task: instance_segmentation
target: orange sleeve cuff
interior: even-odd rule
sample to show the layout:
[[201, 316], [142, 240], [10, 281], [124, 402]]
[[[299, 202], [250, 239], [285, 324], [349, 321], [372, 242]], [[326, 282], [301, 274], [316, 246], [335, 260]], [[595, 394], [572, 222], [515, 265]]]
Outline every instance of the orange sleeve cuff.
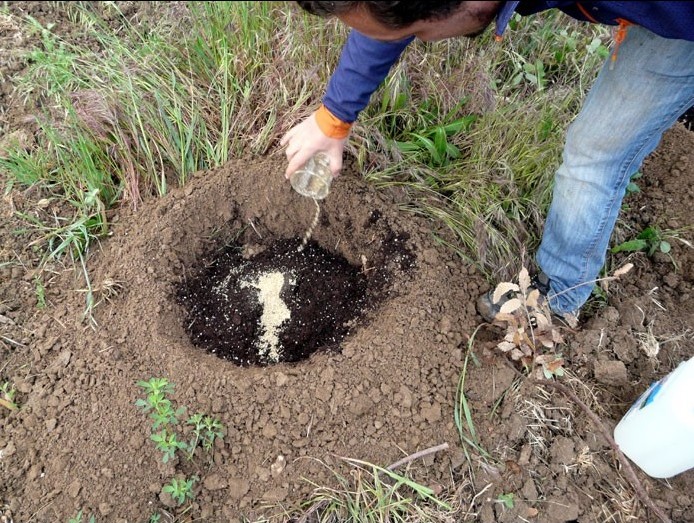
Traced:
[[323, 133], [330, 138], [339, 139], [347, 137], [352, 125], [351, 123], [344, 122], [335, 116], [322, 104], [321, 104], [315, 114], [318, 126]]

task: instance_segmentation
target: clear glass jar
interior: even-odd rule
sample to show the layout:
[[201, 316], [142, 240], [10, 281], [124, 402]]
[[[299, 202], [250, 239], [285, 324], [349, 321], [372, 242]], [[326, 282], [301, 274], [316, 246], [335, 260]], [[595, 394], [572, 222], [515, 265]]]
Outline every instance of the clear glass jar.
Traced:
[[329, 158], [325, 152], [318, 152], [313, 156], [300, 168], [290, 175], [290, 181], [293, 188], [301, 195], [312, 198], [316, 200], [324, 199], [328, 195], [333, 177], [330, 168]]

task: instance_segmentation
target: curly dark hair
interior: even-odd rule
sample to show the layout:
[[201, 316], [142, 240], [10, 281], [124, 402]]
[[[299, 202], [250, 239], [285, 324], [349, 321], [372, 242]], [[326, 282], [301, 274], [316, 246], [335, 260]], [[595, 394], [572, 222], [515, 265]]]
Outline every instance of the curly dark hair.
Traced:
[[462, 0], [453, 0], [433, 1], [429, 0], [399, 1], [325, 1], [297, 0], [300, 7], [312, 14], [323, 17], [336, 16], [359, 9], [364, 9], [376, 20], [387, 27], [394, 29], [399, 29], [410, 25], [419, 20], [435, 20], [447, 17], [452, 12], [466, 2]]

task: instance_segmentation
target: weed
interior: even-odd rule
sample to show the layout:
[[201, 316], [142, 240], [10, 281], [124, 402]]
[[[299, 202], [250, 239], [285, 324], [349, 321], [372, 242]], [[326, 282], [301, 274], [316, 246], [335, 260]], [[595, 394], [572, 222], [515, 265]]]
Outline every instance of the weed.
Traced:
[[[85, 262], [89, 247], [96, 238], [106, 232], [106, 225], [103, 205], [93, 191], [91, 196], [87, 195], [84, 200], [88, 205], [97, 207], [95, 213], [80, 216], [75, 219], [66, 218], [55, 215], [53, 224], [45, 223], [38, 218], [26, 213], [16, 213], [32, 227], [42, 233], [40, 238], [29, 243], [30, 247], [35, 247], [39, 244], [44, 244], [48, 247], [39, 265], [43, 267], [48, 261], [68, 256], [75, 265], [79, 264], [83, 274], [87, 288], [83, 318], [88, 318], [92, 324], [96, 325], [92, 313], [96, 304]], [[45, 290], [40, 280], [35, 280], [38, 305], [45, 305]], [[18, 234], [27, 232], [19, 229]]]
[[45, 288], [41, 279], [38, 275], [34, 277], [34, 282], [35, 292], [37, 300], [37, 308], [42, 309], [46, 309], [46, 301]]
[[373, 522], [390, 521], [394, 522], [415, 521], [451, 521], [451, 515], [455, 512], [452, 505], [436, 496], [433, 490], [391, 470], [359, 460], [347, 458], [340, 458], [351, 467], [348, 478], [333, 470], [339, 487], [333, 488], [315, 486], [313, 495], [304, 505], [304, 512], [299, 521], [314, 521], [308, 517], [313, 515], [317, 521], [338, 521]]
[[172, 498], [176, 501], [177, 505], [181, 506], [185, 501], [194, 499], [193, 486], [198, 479], [196, 476], [189, 479], [182, 478], [184, 479], [173, 478], [170, 483], [165, 485], [162, 490], [170, 494]]
[[443, 123], [437, 124], [438, 119], [435, 114], [430, 113], [425, 109], [420, 111], [425, 119], [429, 121], [431, 125], [422, 129], [405, 133], [403, 139], [394, 141], [400, 151], [404, 153], [404, 158], [410, 161], [415, 160], [435, 168], [439, 168], [447, 165], [460, 158], [462, 154], [459, 148], [450, 139], [459, 133], [468, 131], [476, 119], [476, 115], [468, 115], [455, 118], [451, 116], [456, 114], [465, 101], [463, 101], [442, 118]]
[[198, 445], [201, 441], [203, 449], [207, 451], [211, 450], [216, 439], [223, 437], [223, 427], [220, 421], [204, 414], [199, 413], [190, 417], [187, 421], [188, 424], [193, 426], [193, 438], [189, 444], [189, 449], [196, 449]]
[[17, 410], [18, 406], [14, 400], [17, 392], [13, 385], [8, 382], [4, 382], [0, 388], [0, 406], [4, 407], [10, 410]]
[[186, 452], [190, 452], [188, 444], [182, 441], [179, 441], [176, 434], [165, 429], [157, 433], [154, 433], [149, 437], [155, 442], [157, 450], [160, 450], [163, 454], [162, 459], [163, 463], [166, 463], [173, 458], [177, 450], [181, 450]]
[[624, 242], [612, 248], [611, 251], [614, 254], [620, 252], [637, 252], [641, 251], [646, 252], [648, 256], [652, 256], [657, 252], [668, 254], [671, 250], [671, 246], [670, 242], [666, 241], [662, 231], [656, 227], [649, 226], [637, 235], [635, 239]]
[[639, 185], [634, 181], [641, 178], [643, 174], [641, 171], [637, 171], [631, 178], [626, 188], [626, 195], [635, 194], [641, 192]]
[[153, 430], [162, 426], [166, 427], [170, 425], [174, 425], [178, 423], [179, 419], [185, 412], [185, 406], [174, 411], [171, 401], [167, 398], [167, 394], [172, 394], [175, 387], [164, 378], [152, 378], [147, 381], [139, 381], [138, 384], [147, 394], [146, 399], [138, 399], [135, 404], [145, 412], [149, 412], [153, 422]]
[[514, 507], [515, 497], [513, 493], [501, 493], [495, 501], [503, 504], [506, 508], [511, 509]]
[[150, 438], [156, 443], [156, 448], [163, 453], [163, 462], [165, 463], [172, 459], [178, 450], [182, 451], [189, 460], [193, 458], [194, 452], [200, 444], [205, 451], [212, 450], [215, 440], [223, 438], [223, 426], [219, 420], [208, 415], [200, 413], [189, 416], [185, 424], [192, 426], [192, 436], [189, 442], [182, 441], [173, 429], [177, 425], [186, 412], [186, 407], [181, 407], [174, 409], [172, 402], [167, 396], [174, 393], [174, 386], [164, 378], [151, 378], [147, 381], [141, 381], [137, 383], [147, 394], [146, 398], [137, 400], [135, 405], [148, 414], [152, 420], [152, 430], [161, 429], [157, 432], [153, 432]]
[[96, 519], [94, 515], [90, 515], [88, 520], [85, 522], [82, 521], [83, 513], [82, 509], [81, 511], [80, 509], [76, 516], [69, 519], [67, 523], [96, 523]]
[[[213, 450], [214, 442], [224, 437], [224, 427], [219, 420], [208, 415], [200, 413], [189, 416], [184, 425], [192, 427], [190, 441], [185, 441], [182, 434], [176, 430], [187, 409], [183, 407], [175, 408], [168, 396], [174, 393], [174, 386], [165, 378], [153, 377], [146, 381], [142, 380], [136, 383], [146, 393], [146, 397], [137, 399], [135, 403], [143, 412], [148, 413], [152, 423], [150, 439], [154, 442], [155, 448], [161, 452], [163, 464], [172, 461], [178, 452], [182, 453], [189, 462], [193, 459], [198, 446], [209, 452]], [[187, 500], [193, 500], [193, 486], [198, 479], [195, 475], [189, 479], [174, 478], [163, 487], [163, 492], [168, 492], [180, 507]], [[151, 516], [150, 521], [158, 521], [159, 515], [155, 514]]]
[[468, 446], [477, 451], [480, 455], [486, 458], [490, 457], [489, 453], [480, 445], [472, 418], [471, 411], [465, 393], [465, 382], [467, 373], [468, 362], [471, 356], [474, 360], [474, 356], [472, 349], [475, 337], [480, 327], [478, 326], [469, 339], [467, 350], [456, 393], [456, 400], [454, 412], [454, 420], [468, 461], [472, 461], [469, 453]]

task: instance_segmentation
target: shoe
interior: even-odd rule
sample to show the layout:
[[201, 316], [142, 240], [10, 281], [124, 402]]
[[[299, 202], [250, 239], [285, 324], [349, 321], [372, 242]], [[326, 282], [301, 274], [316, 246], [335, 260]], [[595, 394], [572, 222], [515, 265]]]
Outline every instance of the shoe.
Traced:
[[[547, 326], [548, 320], [550, 327], [553, 319], [566, 326], [575, 329], [578, 325], [578, 313], [571, 313], [561, 314], [551, 311], [548, 304], [548, 295], [550, 291], [550, 281], [547, 275], [542, 272], [531, 277], [529, 286], [526, 291], [526, 299], [530, 302], [532, 297], [533, 303], [530, 307], [530, 326], [535, 329], [540, 321]], [[479, 297], [476, 304], [478, 313], [489, 323], [506, 324], [507, 320], [498, 317], [504, 304], [510, 300], [519, 297], [518, 285], [501, 296], [495, 304], [494, 299], [495, 289], [491, 290]], [[534, 290], [538, 291], [536, 297], [532, 296]], [[537, 315], [543, 316], [538, 321]]]
[[[489, 323], [493, 323], [497, 320], [497, 316], [501, 311], [502, 306], [511, 299], [517, 298], [517, 285], [515, 290], [510, 290], [501, 296], [495, 304], [493, 298], [496, 289], [491, 290], [479, 297], [476, 304], [478, 313]], [[546, 302], [550, 287], [549, 279], [544, 273], [540, 273], [533, 276], [527, 294], [529, 295], [535, 289], [539, 291], [538, 304]]]

